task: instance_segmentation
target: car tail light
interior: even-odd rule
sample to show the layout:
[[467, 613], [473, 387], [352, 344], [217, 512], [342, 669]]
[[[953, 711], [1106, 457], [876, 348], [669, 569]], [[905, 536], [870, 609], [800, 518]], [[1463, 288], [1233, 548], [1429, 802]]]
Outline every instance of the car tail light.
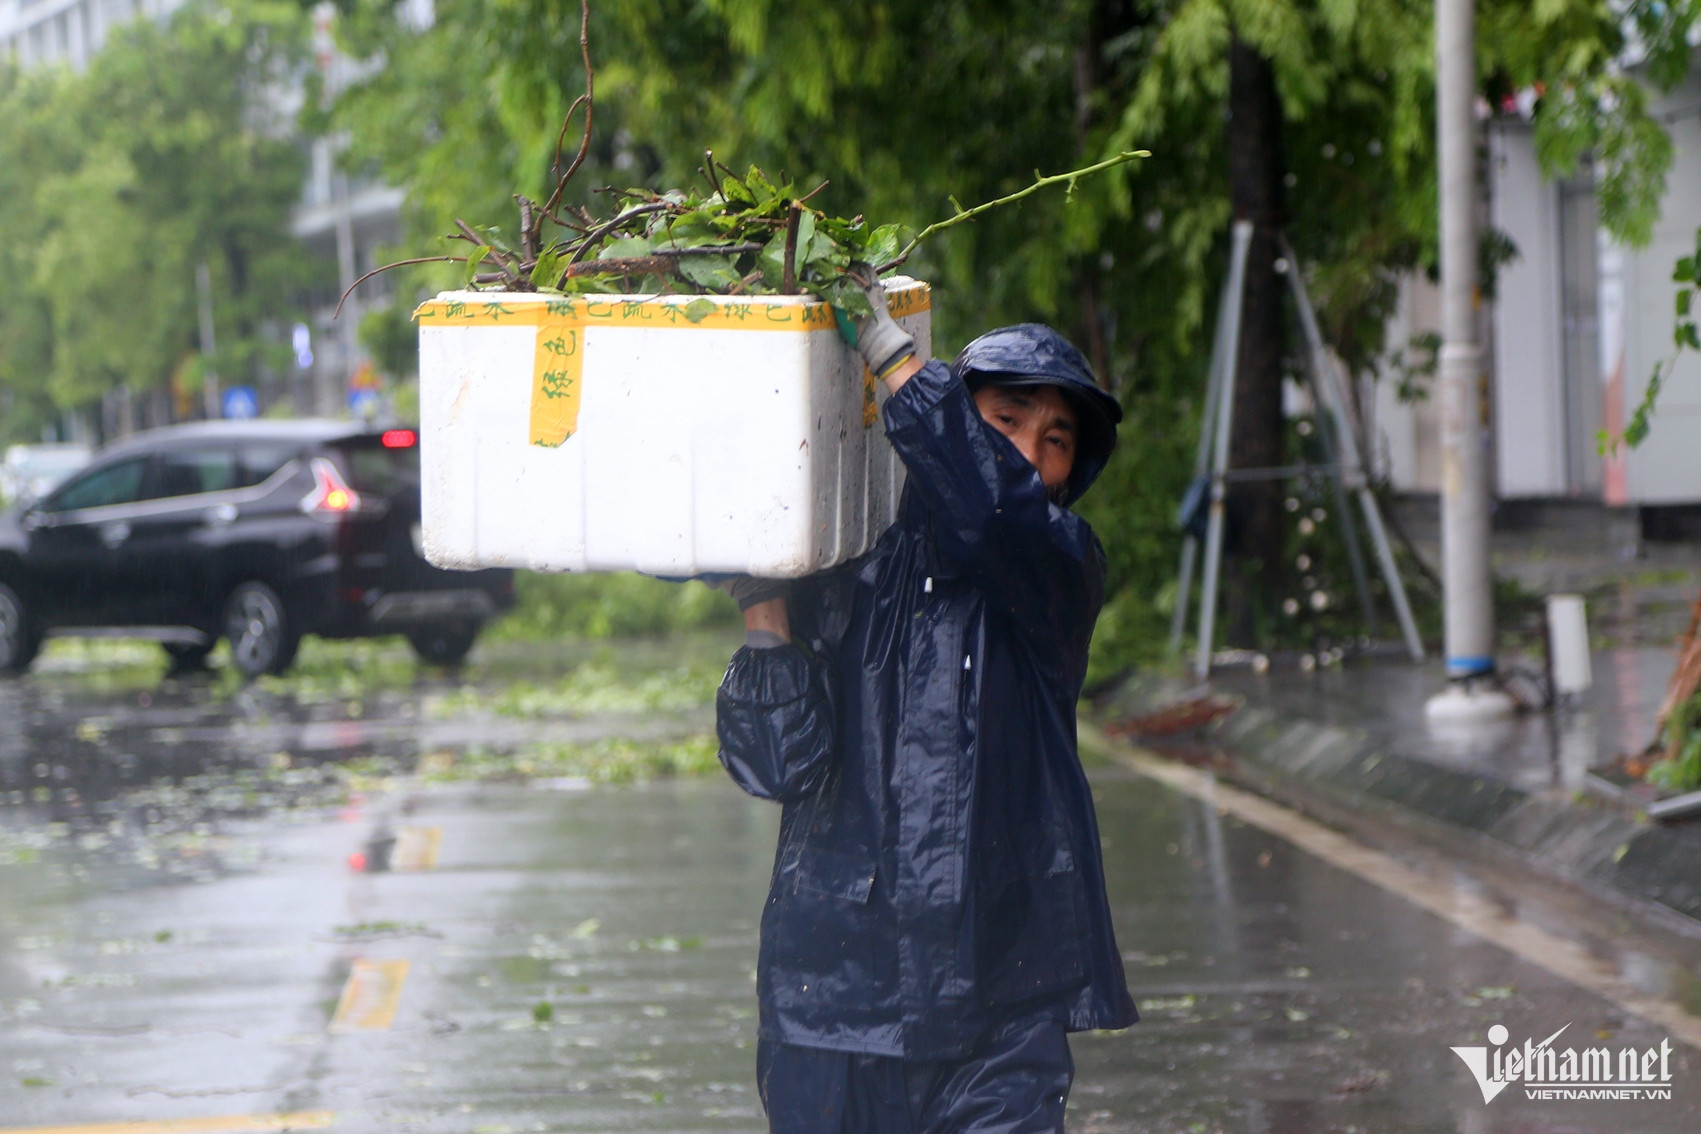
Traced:
[[301, 508], [304, 512], [336, 515], [358, 512], [361, 506], [361, 498], [344, 480], [333, 464], [325, 458], [313, 458], [311, 468], [316, 487], [301, 501]]
[[415, 446], [417, 442], [417, 435], [415, 431], [406, 429], [393, 429], [384, 432], [381, 436], [381, 443], [384, 448], [391, 449], [410, 448]]

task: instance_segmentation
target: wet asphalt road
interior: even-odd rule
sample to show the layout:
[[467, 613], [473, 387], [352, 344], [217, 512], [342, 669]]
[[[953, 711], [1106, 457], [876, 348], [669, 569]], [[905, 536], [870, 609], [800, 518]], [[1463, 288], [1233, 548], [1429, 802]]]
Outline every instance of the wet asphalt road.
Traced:
[[[771, 862], [778, 813], [714, 775], [607, 784], [610, 736], [635, 749], [700, 742], [724, 639], [616, 649], [490, 647], [462, 678], [415, 672], [400, 650], [309, 654], [300, 677], [244, 689], [219, 679], [163, 680], [145, 653], [54, 650], [40, 674], [0, 689], [0, 1128], [302, 1112], [340, 1132], [753, 1131], [764, 1128], [753, 1084], [755, 929]], [[1262, 830], [1107, 761], [1092, 765], [1118, 933], [1145, 1022], [1122, 1034], [1076, 1036], [1072, 1131], [1692, 1131], [1701, 1128], [1701, 1080], [1694, 1050], [1677, 1044], [1669, 1102], [1538, 1102], [1508, 1092], [1487, 1106], [1451, 1045], [1477, 1044], [1494, 1023], [1539, 1040], [1564, 1024], [1592, 1044], [1658, 1046], [1659, 1029]], [[1691, 946], [1633, 930], [1585, 906], [1529, 904], [1553, 932], [1590, 940], [1647, 990], [1694, 1001]], [[1460, 873], [1460, 886], [1498, 885]]]

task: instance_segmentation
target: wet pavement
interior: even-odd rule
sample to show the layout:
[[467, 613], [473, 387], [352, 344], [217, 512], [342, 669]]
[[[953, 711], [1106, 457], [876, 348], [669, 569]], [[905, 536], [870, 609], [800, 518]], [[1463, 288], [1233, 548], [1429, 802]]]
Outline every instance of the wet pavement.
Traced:
[[[1610, 763], [1620, 754], [1639, 754], [1653, 738], [1655, 720], [1676, 660], [1672, 646], [1618, 647], [1592, 655], [1593, 687], [1560, 709], [1460, 727], [1429, 721], [1424, 714], [1427, 699], [1446, 688], [1447, 680], [1438, 660], [1416, 665], [1398, 658], [1364, 658], [1307, 672], [1291, 665], [1273, 667], [1263, 675], [1246, 668], [1221, 668], [1212, 674], [1210, 686], [1286, 716], [1363, 731], [1404, 756], [1456, 770], [1480, 773], [1524, 790], [1582, 788], [1584, 773]], [[1175, 684], [1179, 696], [1187, 683]]]
[[[54, 652], [42, 674], [0, 688], [0, 1129], [226, 1115], [304, 1114], [338, 1132], [755, 1131], [764, 1128], [753, 1082], [755, 928], [771, 865], [778, 809], [743, 796], [719, 774], [654, 778], [656, 771], [699, 769], [724, 638], [603, 648], [486, 647], [463, 676], [414, 670], [398, 650], [306, 657], [301, 677], [244, 689], [215, 679], [164, 680], [143, 656]], [[1071, 1130], [1144, 1132], [1691, 1131], [1701, 1127], [1697, 1051], [1676, 1043], [1668, 1102], [1533, 1102], [1510, 1090], [1487, 1105], [1453, 1045], [1481, 1045], [1493, 1024], [1538, 1040], [1569, 1024], [1563, 1043], [1658, 1047], [1664, 1032], [1365, 878], [1227, 812], [1102, 759], [1092, 772], [1119, 938], [1145, 1021], [1125, 1033], [1077, 1036]], [[1519, 886], [1401, 847], [1411, 862], [1593, 951], [1649, 996], [1696, 1004], [1701, 945], [1632, 928], [1595, 908], [1541, 900]]]

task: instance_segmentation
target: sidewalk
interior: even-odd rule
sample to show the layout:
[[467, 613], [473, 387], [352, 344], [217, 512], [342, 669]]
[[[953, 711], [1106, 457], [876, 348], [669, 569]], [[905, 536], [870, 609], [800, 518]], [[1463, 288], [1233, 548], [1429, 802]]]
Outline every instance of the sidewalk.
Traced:
[[1106, 727], [1159, 754], [1210, 767], [1228, 779], [1306, 810], [1364, 823], [1400, 822], [1444, 844], [1464, 837], [1513, 854], [1526, 864], [1618, 904], [1677, 913], [1701, 933], [1701, 821], [1657, 826], [1643, 816], [1634, 797], [1591, 775], [1622, 753], [1640, 752], [1651, 739], [1655, 714], [1676, 657], [1672, 647], [1623, 646], [1595, 655], [1593, 690], [1575, 707], [1466, 730], [1439, 729], [1424, 718], [1424, 702], [1446, 684], [1440, 664], [1365, 659], [1310, 673], [1280, 666], [1261, 676], [1244, 669], [1217, 671], [1206, 686], [1177, 677], [1138, 674], [1101, 700], [1094, 714]]

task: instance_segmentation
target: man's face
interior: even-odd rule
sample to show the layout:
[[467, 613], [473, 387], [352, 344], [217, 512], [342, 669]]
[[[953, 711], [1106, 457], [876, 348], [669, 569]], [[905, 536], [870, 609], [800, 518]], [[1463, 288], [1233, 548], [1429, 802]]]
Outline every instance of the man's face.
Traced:
[[1056, 490], [1068, 480], [1074, 464], [1077, 442], [1077, 419], [1072, 407], [1057, 387], [1046, 385], [1011, 387], [987, 385], [976, 392], [974, 398], [983, 419], [1009, 439], [1038, 472], [1047, 490]]

